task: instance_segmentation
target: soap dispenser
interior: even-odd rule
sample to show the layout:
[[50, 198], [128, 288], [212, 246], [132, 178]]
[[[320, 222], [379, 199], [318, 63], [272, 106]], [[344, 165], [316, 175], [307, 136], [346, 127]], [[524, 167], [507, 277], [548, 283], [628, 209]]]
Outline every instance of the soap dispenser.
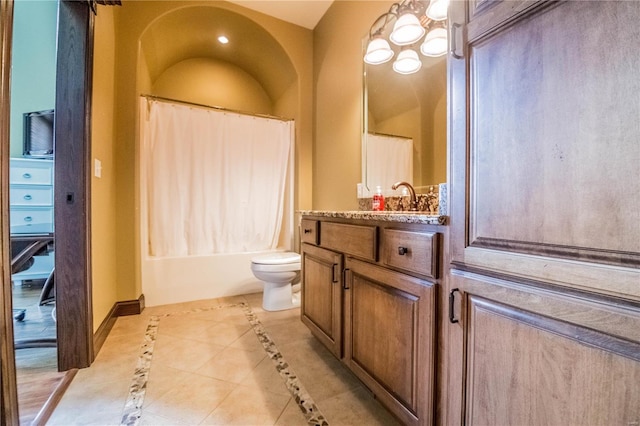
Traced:
[[373, 196], [372, 203], [372, 207], [373, 211], [384, 211], [385, 209], [385, 204], [384, 195], [382, 194], [382, 190], [381, 186], [377, 186], [375, 194]]

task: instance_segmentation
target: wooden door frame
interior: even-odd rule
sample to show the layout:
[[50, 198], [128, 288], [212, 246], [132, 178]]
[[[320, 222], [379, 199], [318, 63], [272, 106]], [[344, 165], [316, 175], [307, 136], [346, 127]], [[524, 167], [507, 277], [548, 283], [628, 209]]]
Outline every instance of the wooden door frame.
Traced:
[[[56, 139], [54, 220], [55, 224], [56, 305], [57, 318], [58, 370], [88, 367], [94, 359], [91, 278], [90, 227], [90, 132], [94, 18], [87, 1], [61, 0], [59, 6], [56, 90]], [[0, 6], [0, 224], [2, 285], [0, 295], [0, 425], [19, 425], [19, 419], [13, 335], [13, 323], [10, 273], [9, 224], [9, 148], [11, 44], [13, 17], [13, 0], [3, 0]]]
[[9, 167], [10, 145], [9, 133], [10, 113], [10, 78], [13, 22], [13, 0], [0, 2], [0, 197], [1, 201], [0, 210], [0, 235], [2, 247], [1, 253], [2, 287], [0, 291], [0, 407], [0, 425], [19, 425], [19, 419], [14, 348], [12, 303], [12, 291], [10, 283], [9, 198]]
[[55, 237], [56, 298], [58, 355], [58, 368], [62, 371], [74, 368], [88, 367], [94, 359], [93, 338], [90, 225], [90, 205], [91, 107], [93, 51], [94, 16], [87, 1], [61, 0], [59, 5], [56, 85], [54, 209]]

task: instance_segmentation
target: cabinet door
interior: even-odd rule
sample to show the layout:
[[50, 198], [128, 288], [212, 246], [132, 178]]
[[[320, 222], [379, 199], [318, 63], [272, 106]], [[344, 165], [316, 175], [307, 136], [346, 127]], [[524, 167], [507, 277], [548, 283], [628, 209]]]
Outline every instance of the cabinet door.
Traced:
[[640, 3], [627, 1], [585, 2], [493, 1], [451, 2], [452, 42], [455, 51], [449, 59], [451, 132], [450, 191], [451, 280], [447, 280], [455, 300], [452, 322], [446, 322], [449, 337], [447, 349], [449, 381], [446, 424], [639, 424], [640, 416], [640, 198], [638, 119], [640, 115], [640, 55], [636, 54], [640, 35]]
[[433, 413], [435, 342], [435, 284], [347, 257], [346, 264], [347, 289], [345, 293], [345, 362], [350, 368], [375, 394], [378, 399], [406, 425], [432, 424]]
[[302, 247], [302, 285], [301, 318], [303, 323], [307, 325], [315, 336], [338, 358], [342, 358], [342, 316], [343, 294], [343, 258], [341, 254], [304, 243]]

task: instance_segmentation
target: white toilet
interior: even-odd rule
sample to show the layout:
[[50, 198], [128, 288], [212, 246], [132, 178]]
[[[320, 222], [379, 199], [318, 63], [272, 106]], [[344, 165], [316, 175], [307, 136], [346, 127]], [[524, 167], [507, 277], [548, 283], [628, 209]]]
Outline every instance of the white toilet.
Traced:
[[263, 303], [263, 308], [268, 311], [276, 311], [294, 308], [300, 305], [300, 295], [299, 291], [294, 293], [292, 286], [300, 281], [301, 259], [299, 253], [289, 252], [275, 252], [254, 257], [252, 259], [251, 269], [255, 277], [264, 282]]

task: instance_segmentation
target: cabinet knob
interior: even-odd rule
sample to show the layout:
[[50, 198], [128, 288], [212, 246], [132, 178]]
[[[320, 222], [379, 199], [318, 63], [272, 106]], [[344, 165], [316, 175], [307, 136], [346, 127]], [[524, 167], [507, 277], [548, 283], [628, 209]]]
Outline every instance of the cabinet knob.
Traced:
[[24, 200], [27, 200], [28, 201], [32, 199], [32, 196], [30, 194], [26, 194], [23, 196]]
[[408, 248], [400, 246], [399, 248], [398, 246], [398, 254], [402, 256], [408, 253], [409, 252]]
[[25, 218], [24, 216], [24, 221], [27, 222], [31, 222], [33, 220], [31, 216], [26, 216]]
[[22, 178], [29, 179], [33, 176], [29, 173], [25, 173], [22, 176], [24, 177]]
[[308, 234], [312, 233], [312, 230], [307, 228], [305, 229], [304, 230], [304, 234]]

